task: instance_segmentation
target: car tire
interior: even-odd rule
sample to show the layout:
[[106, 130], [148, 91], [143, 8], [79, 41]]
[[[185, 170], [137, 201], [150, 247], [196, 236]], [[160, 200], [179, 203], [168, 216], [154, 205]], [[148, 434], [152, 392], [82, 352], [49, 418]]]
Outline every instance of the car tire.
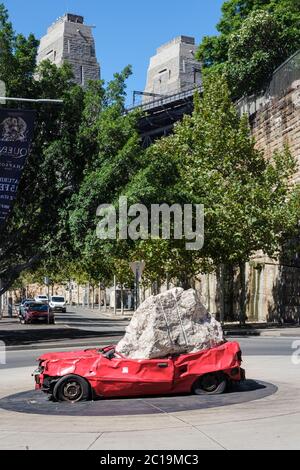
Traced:
[[90, 386], [88, 382], [83, 378], [79, 376], [75, 375], [68, 375], [61, 378], [55, 385], [53, 391], [53, 396], [56, 401], [74, 403], [82, 401], [88, 401], [91, 395]]
[[225, 375], [221, 371], [216, 373], [206, 374], [202, 376], [197, 379], [193, 386], [193, 393], [197, 395], [215, 395], [224, 393], [226, 389], [227, 385], [227, 380]]

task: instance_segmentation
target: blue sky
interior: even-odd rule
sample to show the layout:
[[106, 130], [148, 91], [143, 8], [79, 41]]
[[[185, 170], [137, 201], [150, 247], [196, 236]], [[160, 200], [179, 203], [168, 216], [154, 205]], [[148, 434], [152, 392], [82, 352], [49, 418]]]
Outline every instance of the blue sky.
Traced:
[[119, 71], [128, 64], [133, 65], [133, 75], [128, 82], [128, 102], [131, 102], [132, 90], [143, 90], [145, 85], [147, 70], [150, 56], [154, 55], [157, 47], [178, 35], [185, 35], [194, 36], [198, 44], [203, 36], [215, 33], [215, 26], [220, 17], [221, 9], [224, 0], [153, 0], [146, 2], [139, 0], [110, 0], [28, 0], [24, 2], [20, 0], [7, 0], [3, 2], [7, 8], [16, 31], [27, 35], [32, 31], [39, 39], [46, 31], [48, 26], [66, 11], [83, 15], [87, 24], [95, 25], [94, 33], [96, 42], [97, 57], [101, 64], [102, 76], [105, 80], [111, 79], [114, 72]]

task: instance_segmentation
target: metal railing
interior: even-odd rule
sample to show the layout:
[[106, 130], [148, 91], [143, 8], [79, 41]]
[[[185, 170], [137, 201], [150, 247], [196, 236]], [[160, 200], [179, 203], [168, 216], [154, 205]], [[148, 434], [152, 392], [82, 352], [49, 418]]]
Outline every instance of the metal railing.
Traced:
[[194, 86], [193, 88], [174, 94], [165, 96], [165, 97], [151, 100], [147, 101], [136, 106], [131, 107], [126, 110], [128, 112], [138, 109], [145, 112], [155, 108], [162, 107], [174, 102], [183, 100], [188, 99], [192, 97], [196, 91], [203, 92], [203, 86]]
[[[273, 73], [271, 81], [266, 89], [258, 93], [248, 96], [243, 97], [236, 102], [236, 106], [240, 114], [248, 113], [250, 116], [266, 105], [274, 98], [279, 98], [285, 94], [287, 90], [292, 86], [296, 88], [300, 83], [300, 50], [299, 50], [277, 68]], [[126, 112], [130, 112], [137, 109], [146, 112], [156, 108], [163, 107], [174, 102], [191, 98], [197, 89], [200, 93], [204, 90], [202, 85], [194, 85], [193, 87], [187, 90], [160, 98], [156, 98], [126, 109]]]
[[237, 109], [241, 115], [245, 113], [251, 115], [255, 113], [274, 99], [278, 99], [284, 95], [289, 88], [297, 88], [300, 84], [300, 49], [298, 51], [277, 68], [274, 72], [271, 80], [267, 88], [259, 93], [243, 97], [236, 102]]

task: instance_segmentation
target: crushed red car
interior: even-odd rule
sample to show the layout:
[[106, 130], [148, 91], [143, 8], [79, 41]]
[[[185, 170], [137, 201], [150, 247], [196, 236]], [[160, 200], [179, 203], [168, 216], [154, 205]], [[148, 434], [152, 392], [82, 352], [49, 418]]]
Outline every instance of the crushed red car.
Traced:
[[169, 357], [162, 359], [136, 360], [126, 358], [117, 353], [114, 346], [110, 346], [101, 350], [97, 349], [71, 352], [53, 353], [45, 354], [38, 359], [39, 367], [35, 373], [36, 388], [49, 394], [56, 401], [64, 401], [75, 402], [98, 398], [123, 397], [188, 393], [203, 394], [219, 394], [224, 392], [230, 383], [241, 381], [245, 379], [245, 371], [241, 368], [242, 356], [239, 344], [235, 342], [227, 342], [217, 347], [195, 353]]

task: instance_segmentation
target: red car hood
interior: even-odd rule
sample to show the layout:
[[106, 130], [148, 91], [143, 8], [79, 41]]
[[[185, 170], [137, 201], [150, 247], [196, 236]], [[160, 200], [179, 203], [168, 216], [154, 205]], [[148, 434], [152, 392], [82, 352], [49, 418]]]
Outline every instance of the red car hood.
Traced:
[[98, 349], [86, 349], [88, 350], [67, 351], [63, 352], [47, 353], [43, 355], [38, 358], [38, 361], [53, 361], [62, 359], [63, 360], [72, 360], [81, 359], [87, 357], [91, 357], [98, 356], [100, 353]]

